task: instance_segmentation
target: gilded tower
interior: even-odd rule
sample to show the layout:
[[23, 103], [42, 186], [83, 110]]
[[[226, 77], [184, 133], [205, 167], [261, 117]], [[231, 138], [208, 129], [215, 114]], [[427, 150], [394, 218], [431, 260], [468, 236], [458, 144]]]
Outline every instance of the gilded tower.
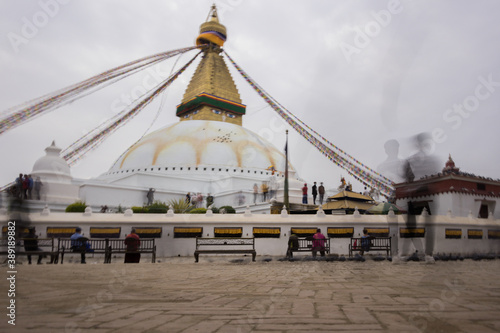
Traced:
[[182, 120], [209, 120], [227, 122], [242, 126], [242, 117], [245, 113], [246, 106], [242, 104], [241, 98], [227, 66], [221, 54], [223, 45], [226, 39], [226, 27], [219, 22], [215, 5], [213, 5], [209, 13], [207, 21], [200, 25], [200, 33], [196, 40], [196, 44], [203, 52], [202, 58], [186, 90], [181, 103], [177, 107], [176, 115]]

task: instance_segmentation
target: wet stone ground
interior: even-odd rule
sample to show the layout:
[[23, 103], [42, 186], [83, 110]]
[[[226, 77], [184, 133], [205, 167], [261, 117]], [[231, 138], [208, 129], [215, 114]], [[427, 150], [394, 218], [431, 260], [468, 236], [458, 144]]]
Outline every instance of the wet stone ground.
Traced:
[[316, 261], [310, 260], [284, 261], [274, 257], [258, 257], [254, 263], [249, 257], [215, 256], [200, 256], [200, 263], [194, 263], [194, 258], [164, 258], [153, 264], [146, 258], [139, 264], [123, 264], [118, 257], [110, 264], [106, 264], [97, 256], [88, 259], [86, 265], [79, 264], [77, 258], [60, 265], [28, 265], [24, 263], [17, 266], [15, 288], [16, 326], [8, 325], [9, 285], [7, 267], [3, 266], [4, 277], [0, 283], [3, 313], [0, 325], [1, 332], [212, 332], [354, 332], [500, 332], [500, 259], [488, 260], [438, 261], [432, 265], [422, 262], [393, 263], [388, 261]]

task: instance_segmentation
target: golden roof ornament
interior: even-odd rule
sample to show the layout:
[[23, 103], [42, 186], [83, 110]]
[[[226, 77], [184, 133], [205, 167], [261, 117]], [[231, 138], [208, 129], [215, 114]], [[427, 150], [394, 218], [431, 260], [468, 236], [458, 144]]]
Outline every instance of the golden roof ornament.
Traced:
[[200, 33], [196, 40], [196, 45], [199, 46], [214, 44], [220, 47], [222, 47], [226, 39], [227, 34], [225, 26], [219, 23], [217, 11], [215, 4], [213, 4], [207, 18], [207, 21], [201, 24], [200, 29]]

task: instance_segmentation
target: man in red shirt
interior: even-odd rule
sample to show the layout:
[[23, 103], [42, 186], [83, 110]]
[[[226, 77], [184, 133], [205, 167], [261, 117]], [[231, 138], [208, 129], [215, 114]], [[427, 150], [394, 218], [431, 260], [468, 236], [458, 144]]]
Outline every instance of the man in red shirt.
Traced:
[[140, 261], [141, 254], [137, 252], [140, 246], [140, 238], [136, 233], [136, 231], [133, 227], [130, 234], [126, 236], [125, 242], [127, 253], [125, 254], [125, 258], [124, 262], [127, 263], [139, 263]]
[[304, 184], [304, 188], [303, 186], [302, 190], [303, 197], [302, 202], [303, 204], [307, 204], [308, 202], [307, 195], [308, 189], [307, 184]]

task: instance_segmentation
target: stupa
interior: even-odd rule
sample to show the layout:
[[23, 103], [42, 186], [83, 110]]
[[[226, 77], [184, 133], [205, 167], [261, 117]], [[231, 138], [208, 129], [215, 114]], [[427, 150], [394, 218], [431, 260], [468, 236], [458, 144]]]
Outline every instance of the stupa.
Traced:
[[[214, 204], [218, 207], [226, 205], [245, 207], [249, 204], [254, 211], [269, 212], [269, 195], [263, 203], [260, 192], [254, 205], [254, 184], [260, 189], [263, 183], [267, 183], [270, 190], [282, 197], [285, 166], [285, 158], [284, 153], [255, 133], [243, 127], [243, 119], [246, 107], [242, 102], [239, 92], [221, 53], [222, 49], [227, 37], [226, 27], [219, 22], [215, 4], [211, 9], [207, 21], [202, 24], [195, 44], [203, 51], [203, 56], [188, 85], [182, 100], [177, 107], [176, 114], [179, 118], [180, 122], [162, 128], [146, 136], [129, 148], [114, 164], [107, 172], [81, 185], [80, 198], [96, 208], [105, 205], [111, 207], [120, 205], [123, 207], [140, 206], [147, 202], [146, 194], [151, 187], [155, 189], [154, 200], [165, 202], [175, 199], [183, 198], [187, 193], [200, 193], [205, 197], [209, 194], [215, 197]], [[290, 201], [300, 202], [301, 195], [300, 188], [302, 181], [289, 162], [290, 188]]]

